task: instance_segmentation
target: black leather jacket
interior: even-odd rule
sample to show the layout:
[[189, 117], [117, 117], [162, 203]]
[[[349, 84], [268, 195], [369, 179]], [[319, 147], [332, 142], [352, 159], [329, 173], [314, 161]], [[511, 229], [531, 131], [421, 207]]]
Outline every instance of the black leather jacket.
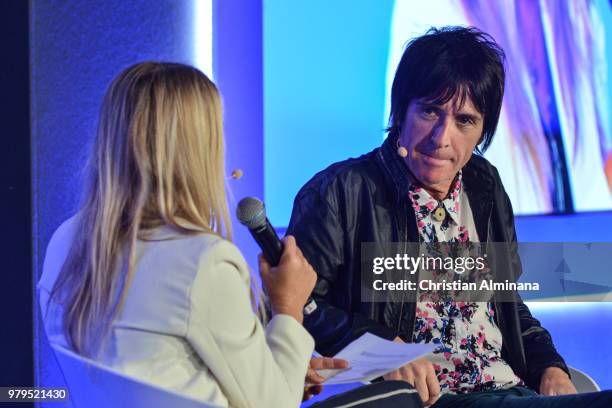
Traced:
[[[415, 318], [415, 303], [412, 298], [404, 302], [372, 303], [361, 301], [361, 271], [360, 258], [361, 242], [419, 242], [414, 212], [406, 197], [409, 184], [406, 166], [396, 153], [389, 137], [382, 146], [363, 156], [334, 164], [313, 177], [298, 193], [287, 233], [295, 236], [299, 246], [318, 274], [318, 279], [313, 296], [319, 308], [304, 319], [304, 325], [315, 338], [317, 350], [324, 355], [332, 355], [367, 331], [391, 340], [399, 335], [406, 343], [411, 341]], [[508, 362], [516, 374], [537, 392], [543, 370], [554, 365], [568, 371], [563, 359], [557, 352], [549, 334], [531, 314], [519, 296], [517, 302], [501, 302], [493, 300], [495, 318], [503, 337], [502, 357]], [[474, 154], [463, 170], [463, 184], [472, 209], [477, 232], [481, 242], [508, 242], [514, 248], [508, 261], [517, 277], [521, 272], [520, 260], [517, 252], [513, 210], [496, 168], [480, 156]]]

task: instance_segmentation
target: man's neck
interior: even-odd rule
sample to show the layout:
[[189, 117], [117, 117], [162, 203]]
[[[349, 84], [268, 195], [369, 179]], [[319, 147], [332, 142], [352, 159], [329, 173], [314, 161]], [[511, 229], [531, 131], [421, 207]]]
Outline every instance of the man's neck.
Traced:
[[425, 190], [435, 199], [439, 201], [444, 200], [450, 193], [450, 187], [451, 189], [452, 182], [445, 185], [441, 185], [431, 186], [422, 185]]

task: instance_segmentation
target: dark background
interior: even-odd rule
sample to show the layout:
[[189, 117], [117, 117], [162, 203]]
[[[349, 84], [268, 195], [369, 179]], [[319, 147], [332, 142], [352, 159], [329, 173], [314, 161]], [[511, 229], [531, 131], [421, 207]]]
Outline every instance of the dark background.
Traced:
[[[32, 386], [34, 382], [33, 353], [32, 274], [32, 248], [30, 140], [29, 81], [29, 1], [1, 0], [0, 5], [0, 15], [2, 19], [0, 26], [2, 56], [0, 72], [0, 89], [2, 101], [0, 112], [1, 140], [3, 147], [0, 174], [0, 229], [1, 266], [0, 271], [0, 386]], [[19, 404], [24, 407], [32, 404]]]

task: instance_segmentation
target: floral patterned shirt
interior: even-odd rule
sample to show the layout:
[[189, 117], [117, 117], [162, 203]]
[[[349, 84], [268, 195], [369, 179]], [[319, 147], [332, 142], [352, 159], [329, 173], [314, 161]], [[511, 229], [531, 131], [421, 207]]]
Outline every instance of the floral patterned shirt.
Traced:
[[[437, 301], [417, 301], [415, 326], [413, 334], [413, 343], [432, 342], [440, 346], [433, 352], [432, 362], [443, 393], [463, 393], [506, 388], [523, 384], [521, 380], [501, 357], [502, 335], [494, 319], [494, 312], [490, 302], [463, 302], [451, 300]], [[462, 187], [461, 171], [455, 180], [450, 194], [440, 202], [434, 198], [423, 188], [413, 184], [408, 194], [416, 215], [416, 220], [421, 242], [479, 242], [468, 198]], [[447, 213], [440, 222], [432, 215], [438, 206], [443, 206]]]

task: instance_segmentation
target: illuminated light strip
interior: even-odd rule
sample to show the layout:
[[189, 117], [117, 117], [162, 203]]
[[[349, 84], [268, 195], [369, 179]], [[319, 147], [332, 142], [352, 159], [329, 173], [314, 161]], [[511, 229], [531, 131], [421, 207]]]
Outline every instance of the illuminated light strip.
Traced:
[[535, 311], [539, 310], [541, 311], [548, 310], [553, 311], [572, 310], [585, 309], [608, 308], [612, 309], [612, 302], [549, 302], [538, 301], [534, 302], [524, 302], [529, 308], [530, 310]]
[[214, 80], [213, 63], [213, 11], [212, 0], [193, 0], [193, 64], [204, 73], [212, 80]]

